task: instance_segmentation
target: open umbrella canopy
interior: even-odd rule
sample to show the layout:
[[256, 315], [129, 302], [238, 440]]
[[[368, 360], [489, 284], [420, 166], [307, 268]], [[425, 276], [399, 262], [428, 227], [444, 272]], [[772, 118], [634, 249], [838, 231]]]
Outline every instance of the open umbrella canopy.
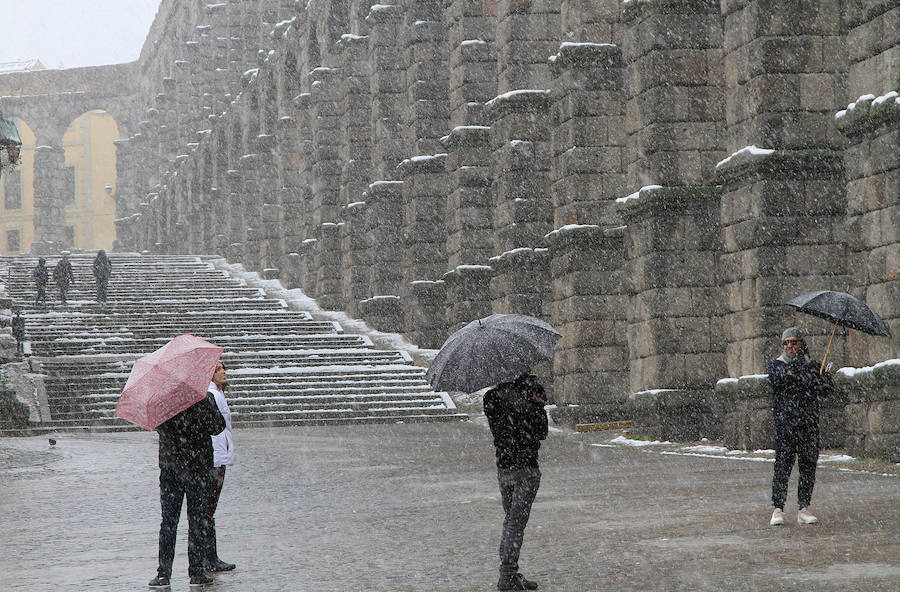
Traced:
[[193, 335], [180, 335], [150, 354], [136, 360], [116, 407], [115, 415], [136, 424], [145, 429], [152, 430], [169, 419], [206, 397], [207, 389], [223, 349]]
[[554, 345], [562, 337], [552, 326], [534, 317], [512, 314], [496, 314], [471, 322], [450, 336], [445, 342], [427, 371], [426, 378], [433, 387], [439, 390], [473, 392], [485, 387], [514, 379], [530, 370], [535, 363], [552, 358]]
[[848, 293], [824, 290], [818, 290], [805, 293], [793, 298], [785, 303], [805, 313], [810, 314], [865, 333], [878, 336], [891, 336], [890, 331], [878, 314], [867, 305]]

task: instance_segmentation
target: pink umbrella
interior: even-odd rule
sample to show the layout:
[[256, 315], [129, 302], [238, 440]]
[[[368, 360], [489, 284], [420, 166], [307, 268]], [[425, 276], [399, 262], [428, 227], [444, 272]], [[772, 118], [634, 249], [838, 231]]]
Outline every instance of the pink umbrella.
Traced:
[[180, 335], [150, 354], [136, 360], [116, 408], [115, 415], [136, 424], [145, 429], [152, 430], [169, 419], [206, 397], [207, 389], [223, 349], [193, 335]]

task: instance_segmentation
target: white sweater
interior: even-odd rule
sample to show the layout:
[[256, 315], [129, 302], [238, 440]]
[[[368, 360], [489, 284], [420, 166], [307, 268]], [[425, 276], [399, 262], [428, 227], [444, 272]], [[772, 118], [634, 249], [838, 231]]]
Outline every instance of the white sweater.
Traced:
[[224, 393], [217, 387], [215, 383], [211, 382], [208, 388], [209, 392], [213, 393], [218, 408], [225, 420], [226, 426], [225, 430], [219, 434], [211, 436], [214, 450], [214, 466], [216, 467], [233, 465], [235, 461], [235, 454], [232, 433], [232, 425], [231, 414]]

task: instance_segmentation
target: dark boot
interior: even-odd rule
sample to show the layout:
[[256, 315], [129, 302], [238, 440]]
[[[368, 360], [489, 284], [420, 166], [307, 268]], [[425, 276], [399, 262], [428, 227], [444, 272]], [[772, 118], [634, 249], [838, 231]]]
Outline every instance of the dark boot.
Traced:
[[217, 572], [230, 571], [236, 568], [236, 564], [228, 563], [218, 558], [215, 528], [215, 521], [213, 517], [208, 523], [207, 550], [206, 570], [212, 572]]
[[538, 589], [538, 585], [536, 582], [528, 580], [520, 573], [516, 573], [511, 577], [505, 577], [501, 576], [497, 586], [498, 590], [533, 590]]

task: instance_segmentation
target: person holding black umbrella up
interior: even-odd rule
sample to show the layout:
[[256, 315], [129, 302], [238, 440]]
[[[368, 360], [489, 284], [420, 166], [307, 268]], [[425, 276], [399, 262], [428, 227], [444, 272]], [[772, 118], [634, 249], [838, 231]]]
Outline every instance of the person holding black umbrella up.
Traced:
[[815, 479], [816, 468], [819, 451], [819, 398], [831, 396], [834, 388], [830, 372], [826, 368], [821, 374], [818, 363], [810, 359], [804, 337], [800, 329], [792, 327], [785, 330], [782, 335], [783, 353], [768, 365], [768, 377], [773, 393], [773, 417], [775, 448], [775, 461], [772, 488], [773, 511], [769, 525], [776, 526], [784, 524], [784, 510], [789, 478], [796, 456], [799, 470], [798, 497], [799, 511], [797, 517], [798, 524], [812, 524], [819, 521], [809, 510]]
[[544, 390], [534, 375], [524, 374], [513, 381], [501, 383], [484, 395], [483, 406], [494, 441], [499, 484], [505, 516], [499, 550], [501, 563], [498, 590], [531, 590], [539, 588], [537, 583], [527, 579], [519, 572], [518, 561], [530, 510], [540, 485], [541, 475], [538, 463], [538, 451], [548, 432], [548, 420], [544, 408], [546, 397]]

